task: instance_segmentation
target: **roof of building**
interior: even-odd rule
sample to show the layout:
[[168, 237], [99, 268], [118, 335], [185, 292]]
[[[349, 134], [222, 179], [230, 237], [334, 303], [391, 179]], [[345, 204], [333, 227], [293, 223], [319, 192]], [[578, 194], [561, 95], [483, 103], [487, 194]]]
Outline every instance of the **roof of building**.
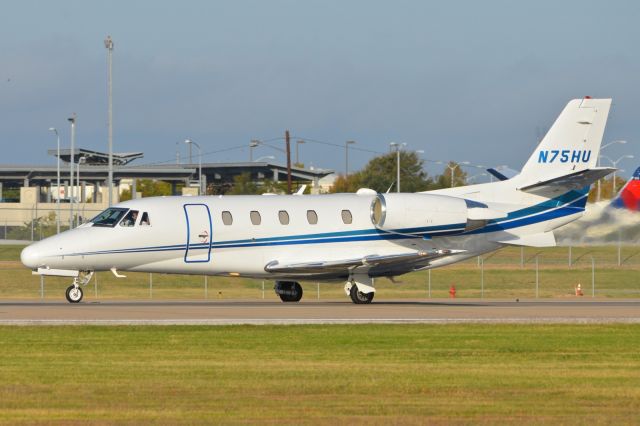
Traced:
[[[73, 150], [74, 160], [73, 158], [74, 163], [80, 162], [82, 158], [84, 158], [83, 163], [87, 165], [108, 165], [109, 154], [107, 153], [80, 148], [76, 148]], [[121, 166], [127, 164], [136, 159], [143, 158], [143, 152], [131, 152], [129, 153], [113, 153], [112, 158], [113, 164]], [[72, 149], [60, 149], [59, 159], [70, 164], [71, 160]], [[55, 156], [58, 156], [58, 151], [54, 149], [48, 150], [48, 154]]]
[[[232, 182], [234, 177], [243, 173], [249, 173], [254, 180], [265, 179], [286, 180], [287, 167], [282, 165], [269, 162], [239, 162], [237, 163], [202, 163], [202, 172], [208, 182]], [[165, 181], [175, 181], [198, 180], [199, 164], [160, 164], [158, 165], [140, 165], [114, 166], [113, 173], [115, 181], [132, 178], [143, 179], [155, 179]], [[57, 175], [57, 166], [29, 165], [0, 165], [0, 182], [22, 182], [25, 178], [31, 181], [44, 183], [54, 181]], [[96, 165], [81, 163], [79, 167], [82, 181], [103, 181], [107, 179], [109, 168], [105, 165]], [[318, 180], [332, 173], [332, 170], [314, 168], [310, 169], [291, 167], [293, 180], [302, 181], [311, 181]], [[61, 169], [61, 179], [65, 180], [69, 179], [69, 166], [67, 162]], [[74, 174], [77, 173], [77, 165], [74, 169]]]

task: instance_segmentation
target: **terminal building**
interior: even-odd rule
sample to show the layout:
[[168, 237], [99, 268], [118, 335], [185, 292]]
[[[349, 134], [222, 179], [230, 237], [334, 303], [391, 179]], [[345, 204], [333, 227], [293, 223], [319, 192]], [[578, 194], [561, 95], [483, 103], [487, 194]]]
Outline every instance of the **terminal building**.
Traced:
[[[21, 225], [57, 211], [56, 200], [60, 199], [60, 221], [64, 223], [71, 221], [70, 205], [73, 200], [75, 214], [86, 220], [108, 207], [108, 154], [78, 147], [73, 153], [68, 149], [60, 150], [60, 186], [57, 185], [57, 166], [17, 165], [0, 165], [0, 226], [12, 226]], [[171, 185], [171, 194], [176, 195], [198, 195], [199, 164], [131, 165], [132, 161], [144, 157], [142, 152], [113, 154], [113, 203], [117, 203], [123, 190], [129, 190], [133, 199], [143, 196], [137, 190], [137, 180], [144, 179], [165, 182]], [[287, 167], [268, 161], [229, 163], [201, 163], [202, 187], [207, 189], [207, 194], [223, 194], [231, 188], [237, 175], [247, 174], [256, 185], [263, 185], [266, 181], [279, 182], [287, 180]], [[292, 167], [291, 172], [294, 188], [304, 184], [310, 186], [312, 194], [324, 192], [320, 180], [332, 174], [333, 170]], [[71, 188], [70, 167], [72, 157], [74, 165], [74, 184]], [[48, 151], [55, 156], [57, 151]]]

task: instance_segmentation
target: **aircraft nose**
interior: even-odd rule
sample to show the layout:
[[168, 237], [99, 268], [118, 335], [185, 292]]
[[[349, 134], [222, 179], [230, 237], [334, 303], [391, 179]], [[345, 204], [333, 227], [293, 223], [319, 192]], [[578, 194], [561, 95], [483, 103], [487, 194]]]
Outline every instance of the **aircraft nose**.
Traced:
[[27, 267], [31, 269], [36, 269], [39, 265], [40, 256], [39, 255], [39, 251], [36, 245], [38, 244], [33, 244], [26, 247], [22, 250], [21, 255], [21, 262]]

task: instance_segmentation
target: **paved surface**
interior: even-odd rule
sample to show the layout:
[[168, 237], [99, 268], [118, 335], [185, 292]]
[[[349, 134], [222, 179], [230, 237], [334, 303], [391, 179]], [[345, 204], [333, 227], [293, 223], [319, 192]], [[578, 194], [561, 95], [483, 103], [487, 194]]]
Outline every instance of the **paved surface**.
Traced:
[[59, 324], [157, 324], [161, 325], [178, 324], [264, 324], [381, 323], [521, 323], [640, 323], [640, 299], [627, 300], [523, 300], [519, 301], [481, 300], [424, 300], [411, 300], [379, 301], [369, 305], [355, 305], [346, 300], [324, 301], [305, 301], [298, 303], [284, 303], [273, 301], [221, 300], [213, 301], [101, 301], [74, 305], [64, 302], [0, 301], [0, 325]]

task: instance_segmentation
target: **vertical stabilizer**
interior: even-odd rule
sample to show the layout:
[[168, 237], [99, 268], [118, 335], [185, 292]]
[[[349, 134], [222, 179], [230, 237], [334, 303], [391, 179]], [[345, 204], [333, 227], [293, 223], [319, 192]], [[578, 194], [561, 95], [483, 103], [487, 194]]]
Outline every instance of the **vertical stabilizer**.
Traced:
[[588, 98], [571, 100], [567, 105], [524, 166], [519, 177], [521, 184], [527, 185], [571, 174], [596, 167], [604, 131], [612, 99], [594, 99]]

